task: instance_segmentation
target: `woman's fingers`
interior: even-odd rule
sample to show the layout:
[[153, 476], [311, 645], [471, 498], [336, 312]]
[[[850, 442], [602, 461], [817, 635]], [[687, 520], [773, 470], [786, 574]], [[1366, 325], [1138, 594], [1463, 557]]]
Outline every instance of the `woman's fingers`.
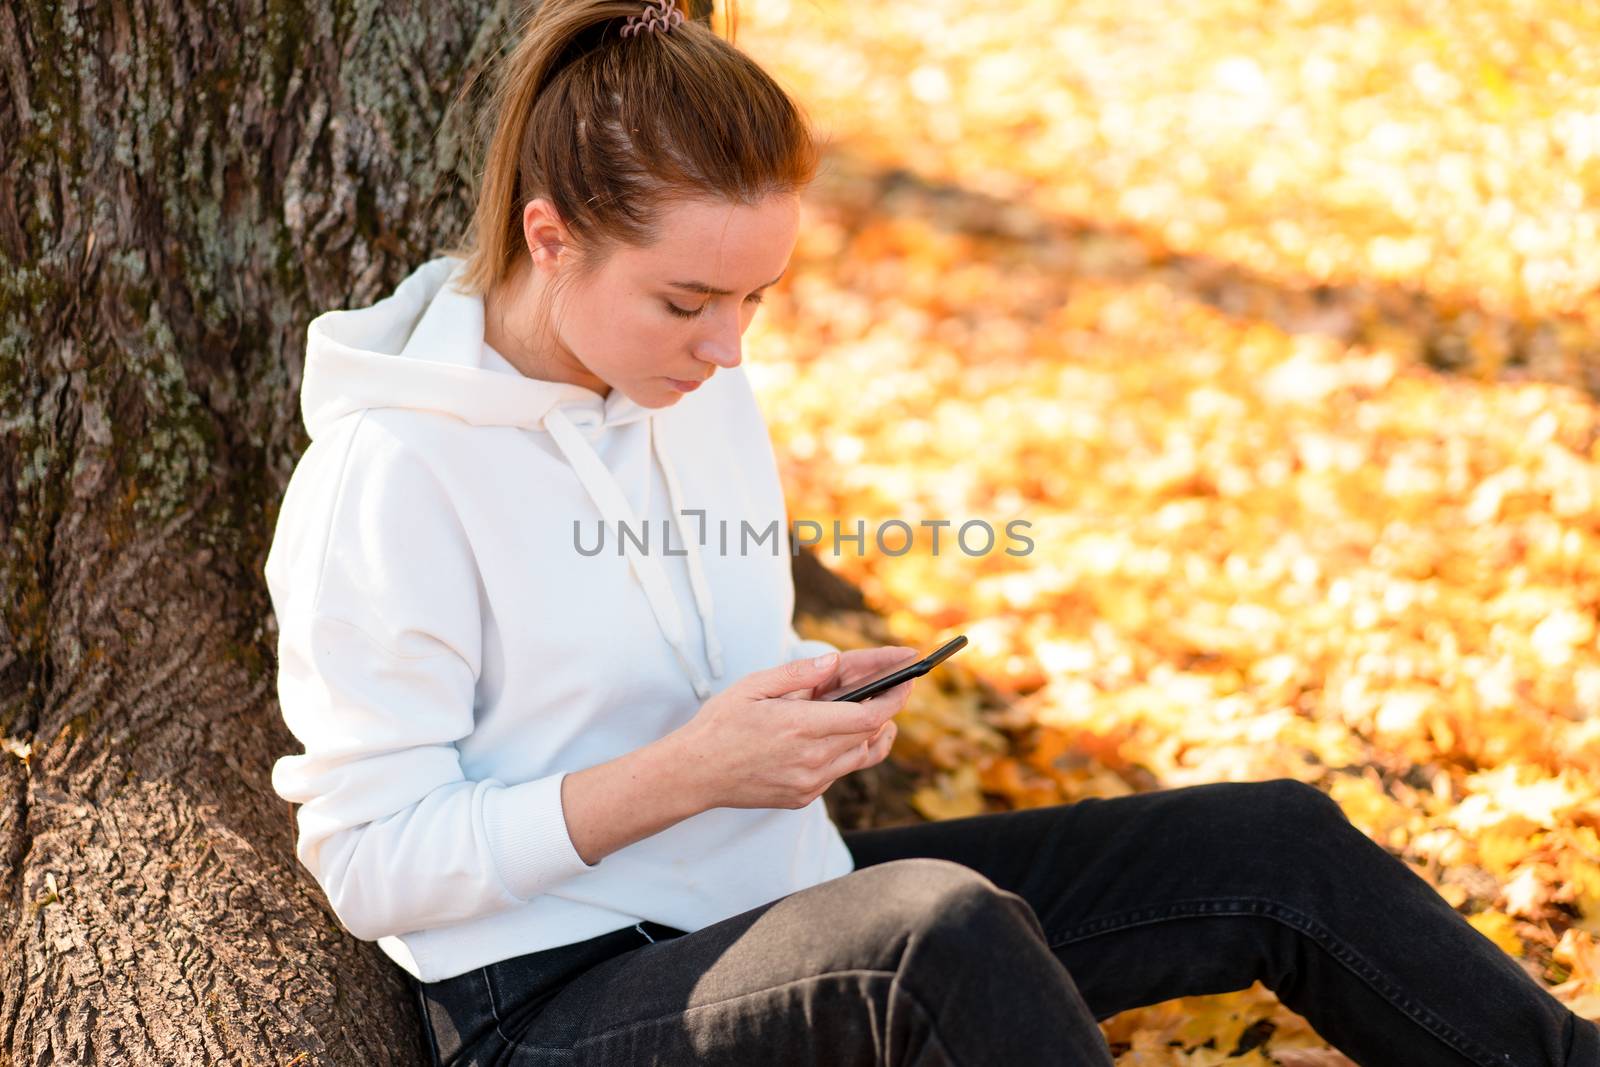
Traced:
[[814, 738], [836, 737], [842, 740], [853, 734], [857, 740], [864, 740], [880, 727], [884, 721], [905, 708], [915, 679], [907, 679], [891, 689], [865, 700], [845, 702], [813, 699], [797, 724], [800, 731]]
[[897, 725], [891, 720], [884, 723], [876, 733], [869, 738], [847, 747], [834, 758], [825, 770], [824, 774], [829, 784], [845, 775], [880, 762], [887, 756], [897, 732]]
[[882, 646], [848, 651], [842, 654], [837, 673], [837, 681], [831, 688], [818, 687], [816, 692], [823, 693], [838, 689], [850, 688], [916, 661], [918, 654], [917, 650], [904, 646]]
[[865, 757], [856, 769], [874, 765], [886, 758], [897, 735], [897, 725], [891, 719], [885, 726], [876, 739], [868, 744]]

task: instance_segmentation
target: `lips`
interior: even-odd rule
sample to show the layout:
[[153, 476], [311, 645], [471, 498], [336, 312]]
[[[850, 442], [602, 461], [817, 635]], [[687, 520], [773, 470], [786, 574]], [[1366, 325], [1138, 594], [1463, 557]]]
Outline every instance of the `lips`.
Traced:
[[675, 379], [670, 377], [666, 379], [677, 389], [684, 392], [690, 392], [699, 387], [705, 379], [687, 380]]

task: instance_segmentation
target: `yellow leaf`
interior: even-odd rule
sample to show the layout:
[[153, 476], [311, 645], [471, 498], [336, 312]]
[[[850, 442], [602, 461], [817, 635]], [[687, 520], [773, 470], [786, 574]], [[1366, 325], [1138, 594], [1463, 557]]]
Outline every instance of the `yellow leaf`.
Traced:
[[982, 813], [985, 809], [977, 769], [969, 764], [949, 773], [937, 776], [932, 784], [917, 789], [910, 798], [913, 806], [926, 818], [935, 821]]
[[1468, 917], [1468, 922], [1481, 933], [1487, 937], [1509, 955], [1520, 956], [1524, 950], [1523, 942], [1514, 932], [1514, 921], [1508, 916], [1498, 911], [1488, 910]]

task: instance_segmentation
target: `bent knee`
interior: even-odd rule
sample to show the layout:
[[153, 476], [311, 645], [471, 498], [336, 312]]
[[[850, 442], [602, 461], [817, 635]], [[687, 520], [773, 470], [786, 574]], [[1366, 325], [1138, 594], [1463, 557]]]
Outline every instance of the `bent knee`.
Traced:
[[908, 936], [935, 937], [942, 940], [970, 938], [991, 939], [1004, 929], [1042, 932], [1031, 909], [1021, 897], [1000, 887], [982, 873], [957, 862], [934, 858], [907, 858], [882, 863], [854, 872], [869, 881], [883, 935], [900, 940]]
[[1221, 850], [1236, 847], [1250, 853], [1271, 852], [1280, 856], [1305, 854], [1304, 859], [1325, 850], [1348, 846], [1350, 839], [1362, 836], [1351, 825], [1336, 801], [1318, 788], [1290, 777], [1260, 781], [1218, 783], [1194, 788], [1204, 791], [1205, 799], [1188, 815], [1198, 830]]
[[950, 860], [930, 857], [913, 857], [886, 861], [856, 871], [851, 875], [864, 883], [871, 882], [875, 891], [889, 896], [909, 909], [931, 910], [955, 900], [1002, 892], [990, 879], [972, 868]]
[[1342, 822], [1348, 821], [1338, 803], [1326, 793], [1307, 783], [1291, 778], [1286, 777], [1244, 784], [1251, 786], [1249, 802], [1279, 818], [1304, 822], [1331, 820]]

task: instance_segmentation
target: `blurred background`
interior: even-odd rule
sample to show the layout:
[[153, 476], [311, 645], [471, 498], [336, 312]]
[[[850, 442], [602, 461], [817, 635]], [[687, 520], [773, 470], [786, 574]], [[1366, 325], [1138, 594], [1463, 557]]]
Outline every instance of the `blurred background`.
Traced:
[[[792, 518], [820, 521], [1028, 520], [1031, 554], [883, 553], [817, 546], [825, 566], [859, 585], [887, 633], [848, 613], [802, 619], [801, 632], [849, 646], [887, 638], [924, 647], [963, 632], [972, 646], [918, 686], [895, 747], [917, 813], [931, 819], [1213, 781], [1292, 777], [1314, 784], [1579, 1015], [1600, 1019], [1600, 331], [1600, 7], [1563, 2], [1177, 2], [878, 0], [870, 4], [770, 0], [742, 6], [737, 39], [807, 106], [830, 151], [809, 197], [793, 266], [746, 336], [746, 356], [779, 450]], [[1121, 1065], [1345, 1063], [1260, 985], [1247, 992], [1156, 1005], [1103, 1023]]]
[[[839, 781], [827, 799], [841, 825], [892, 824], [1215, 782], [1291, 777], [1314, 785], [1578, 1015], [1600, 1020], [1600, 264], [1600, 5], [1559, 0], [1008, 0], [743, 0], [735, 38], [802, 101], [827, 146], [792, 264], [746, 335], [746, 363], [774, 436], [792, 519], [828, 524], [949, 522], [940, 553], [822, 544], [796, 560], [800, 632], [842, 645], [972, 643], [917, 685], [889, 762]], [[275, 704], [276, 623], [261, 575], [279, 500], [305, 440], [299, 404], [306, 324], [316, 312], [378, 300], [465, 222], [474, 108], [452, 106], [464, 82], [513, 38], [520, 0], [225, 5], [218, 0], [20, 0], [0, 13], [0, 620], [0, 894], [17, 906], [0, 908], [0, 1063], [427, 1063], [412, 993], [377, 947], [346, 934], [292, 851], [295, 823], [268, 779], [273, 760], [296, 747]], [[1131, 1010], [1102, 1023], [1121, 1067], [1338, 1067], [1345, 1062], [1261, 986]], [[971, 520], [1000, 532], [997, 549], [968, 556], [951, 533]], [[1008, 555], [1010, 521], [1026, 522], [1032, 551]]]

